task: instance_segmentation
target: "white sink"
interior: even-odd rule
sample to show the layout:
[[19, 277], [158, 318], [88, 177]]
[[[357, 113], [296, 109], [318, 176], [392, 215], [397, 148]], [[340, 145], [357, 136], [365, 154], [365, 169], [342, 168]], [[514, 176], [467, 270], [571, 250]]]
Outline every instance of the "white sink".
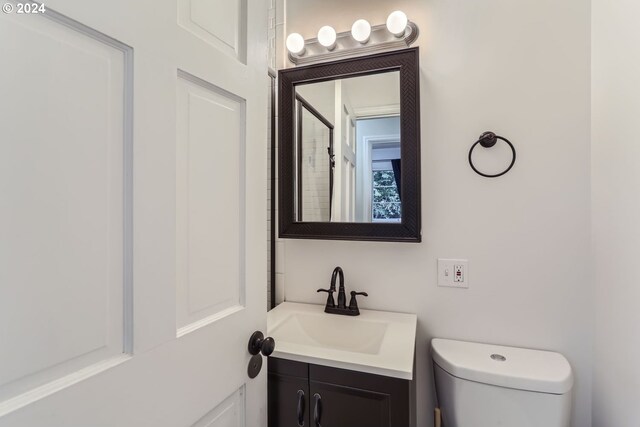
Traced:
[[375, 354], [379, 352], [387, 327], [386, 323], [363, 320], [355, 318], [348, 319], [344, 316], [334, 315], [323, 315], [323, 313], [293, 313], [282, 322], [271, 332], [271, 336], [275, 335], [279, 338], [279, 342], [284, 342], [296, 344], [302, 344], [315, 347], [329, 348], [360, 353]]
[[276, 340], [276, 348], [273, 356], [298, 361], [408, 379], [413, 378], [413, 362], [415, 346], [416, 316], [412, 314], [362, 310], [360, 316], [347, 316], [324, 313], [324, 306], [285, 302], [268, 312], [267, 333]]

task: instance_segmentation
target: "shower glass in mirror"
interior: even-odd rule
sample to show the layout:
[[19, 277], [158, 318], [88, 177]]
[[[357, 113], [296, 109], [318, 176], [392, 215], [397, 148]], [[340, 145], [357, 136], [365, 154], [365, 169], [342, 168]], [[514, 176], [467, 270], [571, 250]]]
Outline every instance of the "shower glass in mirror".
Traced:
[[295, 195], [297, 210], [297, 221], [329, 222], [331, 217], [331, 201], [333, 177], [333, 166], [330, 154], [333, 149], [333, 125], [318, 111], [301, 96], [296, 96], [296, 109], [297, 113], [296, 120], [297, 131], [296, 138], [297, 169], [296, 167]]
[[295, 85], [295, 175], [294, 186], [296, 222], [399, 223], [402, 217], [401, 180], [402, 161], [401, 144], [400, 92], [400, 72], [392, 71], [326, 81]]

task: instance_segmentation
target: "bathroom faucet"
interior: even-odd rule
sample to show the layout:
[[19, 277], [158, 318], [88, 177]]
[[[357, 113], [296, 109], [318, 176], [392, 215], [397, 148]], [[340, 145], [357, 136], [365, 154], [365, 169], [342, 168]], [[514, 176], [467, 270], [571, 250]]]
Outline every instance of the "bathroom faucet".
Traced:
[[[348, 308], [346, 305], [346, 293], [344, 283], [344, 274], [341, 267], [337, 266], [333, 271], [329, 289], [318, 289], [317, 292], [327, 292], [328, 296], [324, 311], [327, 313], [355, 316], [360, 314], [356, 298], [357, 295], [369, 296], [366, 292], [351, 292], [351, 298]], [[338, 304], [336, 305], [334, 301], [333, 294], [336, 290], [336, 279], [339, 277]]]
[[346, 302], [346, 294], [344, 284], [344, 275], [343, 271], [341, 267], [337, 266], [333, 271], [330, 284], [330, 289], [333, 289], [335, 292], [336, 283], [336, 279], [339, 274], [339, 281], [338, 306], [339, 309], [344, 309]]

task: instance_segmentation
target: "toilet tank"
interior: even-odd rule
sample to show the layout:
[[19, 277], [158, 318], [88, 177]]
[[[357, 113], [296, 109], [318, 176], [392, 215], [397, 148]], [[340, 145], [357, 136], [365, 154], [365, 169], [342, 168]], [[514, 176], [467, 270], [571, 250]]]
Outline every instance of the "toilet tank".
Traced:
[[443, 427], [568, 427], [570, 423], [573, 379], [571, 367], [565, 357], [560, 354], [552, 352], [441, 339], [433, 339], [431, 344], [437, 399], [441, 414]]

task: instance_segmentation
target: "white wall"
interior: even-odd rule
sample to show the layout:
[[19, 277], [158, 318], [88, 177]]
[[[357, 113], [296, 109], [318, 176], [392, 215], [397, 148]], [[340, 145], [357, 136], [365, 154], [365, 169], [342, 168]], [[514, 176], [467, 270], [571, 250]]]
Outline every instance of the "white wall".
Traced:
[[335, 87], [336, 83], [333, 81], [324, 82], [304, 85], [299, 85], [296, 89], [296, 93], [301, 96], [311, 105], [328, 121], [333, 125], [335, 125]]
[[596, 338], [594, 368], [593, 427], [634, 427], [640, 424], [640, 329], [640, 273], [638, 269], [638, 253], [640, 245], [640, 143], [638, 122], [640, 118], [640, 28], [637, 21], [640, 16], [640, 3], [634, 0], [593, 0], [593, 28], [592, 141], [593, 233], [596, 291]]
[[[421, 86], [423, 244], [414, 244], [293, 240], [285, 242], [286, 299], [323, 304], [323, 297], [314, 291], [327, 284], [334, 266], [344, 267], [348, 289], [368, 291], [370, 296], [361, 300], [361, 307], [418, 313], [419, 320], [417, 364], [419, 426], [431, 426], [433, 405], [432, 374], [427, 352], [429, 339], [435, 336], [556, 350], [566, 355], [576, 371], [574, 427], [590, 426], [593, 289], [585, 265], [589, 265], [590, 195], [589, 179], [590, 167], [590, 5], [582, 0], [445, 0], [348, 0], [295, 0], [287, 2], [286, 31], [313, 37], [320, 26], [331, 23], [338, 31], [348, 30], [355, 19], [362, 17], [374, 24], [383, 23], [391, 10], [402, 9], [420, 26]], [[493, 130], [513, 140], [518, 150], [518, 160], [512, 172], [493, 181], [476, 176], [465, 159], [470, 146], [484, 130]], [[436, 259], [441, 256], [469, 258], [471, 287], [468, 291], [436, 287]], [[505, 161], [497, 147], [493, 155]]]

